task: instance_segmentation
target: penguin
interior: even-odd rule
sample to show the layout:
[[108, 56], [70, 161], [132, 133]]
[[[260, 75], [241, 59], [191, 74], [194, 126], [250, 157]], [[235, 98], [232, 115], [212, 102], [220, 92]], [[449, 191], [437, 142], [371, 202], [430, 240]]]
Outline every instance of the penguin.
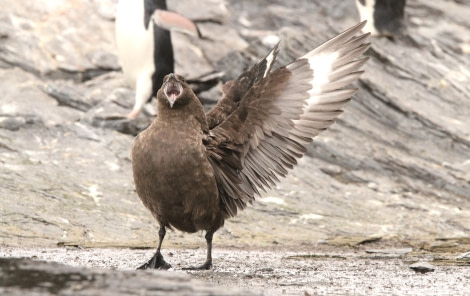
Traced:
[[373, 35], [379, 36], [392, 37], [399, 35], [403, 32], [404, 27], [403, 18], [404, 20], [406, 0], [356, 0], [356, 6], [360, 15], [360, 20], [362, 21], [367, 20], [367, 23], [363, 30], [369, 32]]
[[131, 87], [135, 88], [135, 103], [133, 109], [126, 117], [130, 119], [137, 117], [146, 102], [150, 101], [161, 87], [164, 76], [174, 72], [174, 55], [170, 30], [177, 30], [200, 37], [200, 32], [192, 21], [176, 13], [167, 10], [166, 0], [119, 0], [116, 14], [115, 31], [118, 56], [125, 78]]

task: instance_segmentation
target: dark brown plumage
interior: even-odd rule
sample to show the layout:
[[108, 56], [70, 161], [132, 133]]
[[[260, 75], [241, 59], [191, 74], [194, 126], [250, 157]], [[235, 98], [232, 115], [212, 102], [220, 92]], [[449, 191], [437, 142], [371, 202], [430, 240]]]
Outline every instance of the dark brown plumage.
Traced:
[[265, 58], [234, 80], [223, 85], [223, 97], [215, 107], [206, 114], [196, 96], [181, 76], [171, 74], [165, 77], [163, 85], [157, 94], [158, 116], [148, 128], [136, 137], [132, 150], [133, 173], [138, 195], [160, 225], [158, 249], [154, 257], [139, 268], [170, 268], [160, 253], [161, 246], [167, 227], [191, 233], [205, 229], [208, 248], [206, 263], [197, 268], [208, 269], [212, 266], [211, 250], [213, 233], [223, 226], [225, 219], [232, 217], [254, 200], [259, 192], [279, 182], [278, 176], [285, 176], [306, 151], [305, 145], [334, 122], [343, 107], [358, 89], [344, 88], [356, 80], [362, 72], [358, 70], [368, 58], [360, 58], [369, 46], [367, 34], [354, 37], [364, 27], [365, 21], [349, 29], [286, 66], [270, 71], [278, 50], [276, 46]]

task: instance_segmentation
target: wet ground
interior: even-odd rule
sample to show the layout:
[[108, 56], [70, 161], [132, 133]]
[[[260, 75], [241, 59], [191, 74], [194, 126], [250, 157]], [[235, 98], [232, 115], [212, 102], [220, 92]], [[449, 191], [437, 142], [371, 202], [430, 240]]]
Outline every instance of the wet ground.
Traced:
[[[455, 260], [457, 255], [448, 257], [449, 262], [435, 261], [436, 255], [416, 252], [408, 246], [385, 243], [372, 243], [354, 248], [334, 247], [326, 245], [298, 248], [294, 250], [265, 248], [255, 249], [216, 248], [214, 252], [214, 269], [209, 271], [188, 271], [192, 278], [198, 279], [217, 287], [224, 287], [225, 291], [240, 289], [266, 295], [470, 295], [470, 258], [449, 265], [450, 260]], [[1, 248], [0, 257], [25, 257], [62, 263], [72, 266], [111, 270], [114, 272], [131, 271], [153, 255], [153, 250], [131, 249], [90, 249], [68, 248]], [[163, 254], [173, 267], [168, 272], [177, 275], [184, 272], [182, 268], [202, 263], [205, 257], [205, 249], [164, 249]], [[428, 261], [434, 266], [435, 270], [427, 273], [416, 272], [410, 268], [411, 263]]]

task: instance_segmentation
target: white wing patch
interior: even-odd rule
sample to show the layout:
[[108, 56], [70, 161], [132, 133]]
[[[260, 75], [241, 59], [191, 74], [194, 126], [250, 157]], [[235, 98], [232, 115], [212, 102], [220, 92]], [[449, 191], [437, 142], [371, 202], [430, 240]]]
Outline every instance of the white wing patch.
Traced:
[[299, 90], [308, 81], [310, 88], [304, 92], [305, 96], [303, 109], [299, 117], [293, 120], [294, 124], [291, 133], [299, 143], [305, 144], [332, 124], [337, 116], [342, 113], [341, 109], [358, 89], [352, 88], [347, 88], [350, 84], [357, 80], [362, 73], [360, 69], [368, 59], [361, 55], [371, 46], [368, 42], [369, 33], [354, 37], [364, 26], [366, 22], [362, 22], [332, 39], [326, 42], [286, 67], [292, 72], [292, 76], [282, 96], [281, 100], [294, 95], [296, 89]]
[[267, 76], [271, 69], [273, 61], [274, 61], [277, 51], [277, 44], [274, 49], [267, 55], [265, 59], [267, 63], [265, 71], [263, 77], [264, 78]]
[[[308, 93], [313, 96], [319, 94], [323, 91], [322, 87], [330, 82], [329, 75], [333, 69], [333, 64], [337, 59], [339, 55], [337, 52], [326, 54], [322, 54], [308, 59], [310, 67], [314, 71], [314, 76], [312, 82], [312, 88]], [[308, 100], [310, 104], [315, 102], [312, 101], [313, 97]]]

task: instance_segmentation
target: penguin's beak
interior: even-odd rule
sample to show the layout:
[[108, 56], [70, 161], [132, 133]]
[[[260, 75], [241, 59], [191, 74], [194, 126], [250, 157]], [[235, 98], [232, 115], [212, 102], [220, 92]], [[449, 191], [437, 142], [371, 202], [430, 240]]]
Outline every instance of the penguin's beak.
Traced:
[[168, 11], [166, 10], [156, 9], [152, 16], [152, 18], [156, 25], [164, 29], [171, 31], [178, 31], [197, 37], [201, 37], [201, 33], [195, 23], [183, 16], [174, 12]]

